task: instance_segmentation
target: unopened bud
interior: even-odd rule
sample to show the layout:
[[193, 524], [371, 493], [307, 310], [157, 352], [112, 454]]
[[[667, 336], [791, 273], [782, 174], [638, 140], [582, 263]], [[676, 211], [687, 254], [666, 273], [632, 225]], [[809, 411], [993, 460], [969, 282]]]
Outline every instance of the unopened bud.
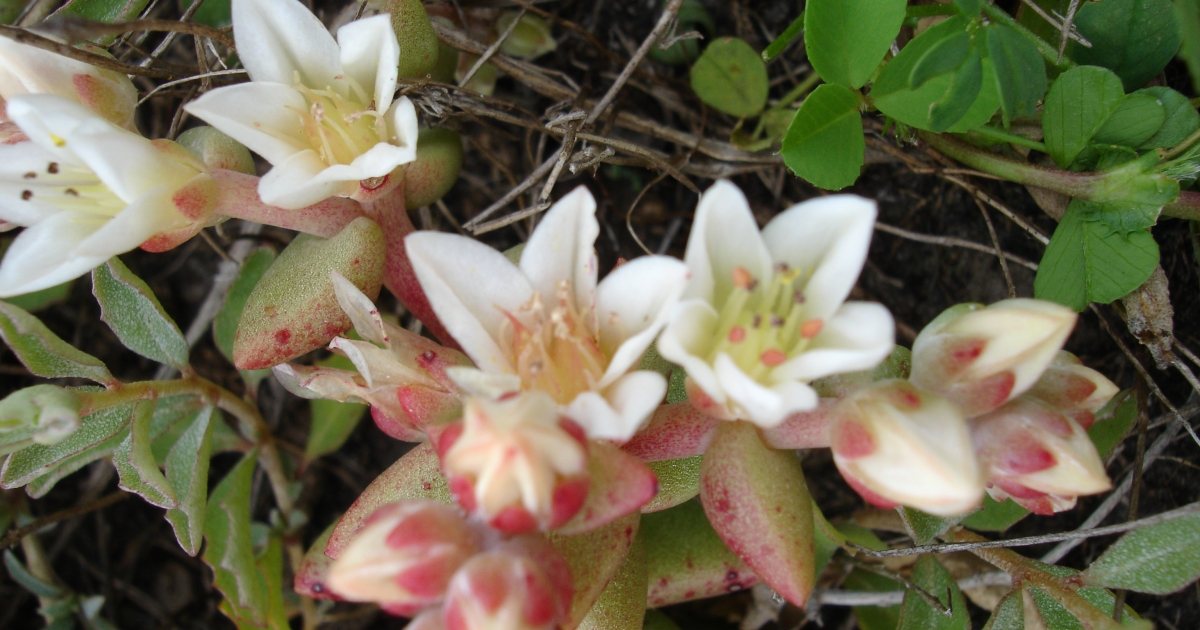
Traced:
[[904, 380], [882, 381], [850, 395], [833, 409], [830, 427], [830, 441], [836, 465], [849, 484], [870, 503], [879, 507], [910, 506], [932, 514], [948, 516], [965, 513], [978, 505], [983, 493], [983, 480], [974, 456], [966, 422], [955, 405], [935, 394], [923, 391]]
[[404, 166], [404, 195], [406, 207], [411, 210], [434, 203], [443, 197], [454, 185], [458, 178], [463, 162], [463, 154], [462, 140], [458, 133], [444, 128], [425, 128], [420, 130], [418, 137], [416, 159]]
[[581, 508], [587, 493], [588, 484], [586, 439], [581, 428], [561, 415], [555, 402], [546, 393], [534, 391], [513, 395], [495, 402], [473, 397], [466, 402], [462, 427], [448, 429], [439, 442], [439, 450], [451, 490], [464, 508], [481, 514], [493, 528], [511, 534], [558, 527], [570, 519]]
[[0, 402], [0, 432], [24, 431], [36, 444], [49, 445], [56, 444], [74, 433], [80, 426], [79, 412], [83, 403], [76, 392], [56, 386], [44, 384], [30, 387], [14, 392]]
[[912, 382], [922, 388], [942, 395], [959, 405], [966, 417], [972, 417], [992, 410], [1028, 390], [1051, 362], [1073, 328], [1077, 315], [1073, 310], [1051, 302], [1031, 299], [1009, 299], [986, 307], [976, 304], [960, 304], [945, 311], [920, 333], [913, 346]]
[[1071, 353], [1060, 351], [1050, 365], [1026, 395], [1040, 400], [1076, 421], [1084, 430], [1089, 429], [1095, 420], [1095, 414], [1120, 390], [1117, 386], [1099, 372], [1083, 365], [1081, 361]]
[[177, 142], [201, 160], [207, 167], [229, 170], [249, 175], [255, 175], [256, 171], [253, 159], [247, 148], [225, 134], [212, 127], [200, 126], [188, 130], [179, 135]]
[[1049, 514], [1073, 507], [1077, 496], [1094, 494], [1110, 489], [1111, 485], [1097, 452], [1086, 432], [1078, 423], [1031, 396], [1023, 396], [986, 415], [972, 420], [971, 431], [976, 453], [988, 479], [990, 493], [997, 501], [1009, 497], [1034, 513]]
[[329, 570], [328, 585], [334, 593], [345, 600], [377, 603], [387, 612], [401, 616], [409, 616], [442, 600], [452, 576], [480, 548], [476, 535], [456, 508], [430, 500], [410, 500], [383, 506], [371, 516], [363, 529], [334, 562]]
[[446, 595], [443, 620], [446, 630], [535, 630], [555, 628], [566, 618], [574, 591], [570, 572], [564, 560], [542, 537], [526, 536], [505, 543], [494, 550], [474, 557], [454, 576]]

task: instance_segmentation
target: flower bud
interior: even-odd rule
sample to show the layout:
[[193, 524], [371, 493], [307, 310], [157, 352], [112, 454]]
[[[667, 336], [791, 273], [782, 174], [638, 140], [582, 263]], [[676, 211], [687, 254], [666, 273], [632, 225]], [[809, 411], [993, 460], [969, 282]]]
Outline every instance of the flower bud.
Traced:
[[1039, 400], [1029, 396], [1023, 396], [971, 422], [971, 433], [976, 453], [988, 479], [990, 493], [998, 502], [1008, 497], [1032, 512], [1045, 515], [1068, 509], [1074, 505], [1076, 496], [1100, 493], [1112, 487], [1093, 444], [1085, 431], [1078, 423]]
[[451, 490], [464, 508], [481, 514], [493, 528], [509, 534], [557, 527], [569, 520], [582, 507], [588, 488], [587, 454], [583, 432], [575, 423], [561, 416], [554, 400], [540, 390], [508, 396], [495, 402], [473, 397], [465, 403], [463, 425], [446, 430], [438, 441], [438, 449]]
[[75, 391], [51, 385], [43, 384], [26, 388], [13, 393], [0, 402], [0, 432], [6, 433], [20, 431], [35, 443], [45, 445], [53, 445], [73, 434], [80, 426], [79, 412], [83, 403]]
[[1031, 388], [1065, 342], [1078, 316], [1070, 309], [1047, 301], [1028, 299], [1008, 299], [986, 307], [976, 304], [961, 304], [948, 309], [926, 327], [914, 342], [911, 381], [919, 387], [946, 397], [961, 407], [966, 417], [972, 417], [992, 410]]
[[475, 556], [454, 576], [447, 591], [443, 619], [446, 630], [534, 630], [555, 628], [567, 615], [574, 591], [570, 572], [564, 560], [544, 538], [528, 536], [510, 541], [489, 552]]
[[[127, 129], [134, 129], [134, 114], [137, 98], [137, 90], [127, 76], [117, 72], [107, 70], [42, 49], [0, 37], [0, 98], [6, 100], [18, 95], [44, 93], [57, 95], [81, 104], [108, 120]], [[88, 51], [108, 56], [106, 51], [90, 47]]]
[[1095, 414], [1120, 390], [1117, 386], [1097, 371], [1087, 367], [1074, 355], [1065, 351], [1060, 351], [1050, 365], [1026, 395], [1041, 400], [1053, 408], [1074, 420], [1084, 429], [1089, 429], [1095, 421]]
[[519, 19], [511, 34], [505, 39], [501, 46], [501, 52], [507, 55], [521, 59], [531, 59], [555, 50], [557, 46], [548, 22], [539, 16], [510, 10], [503, 13], [498, 17], [496, 24], [496, 32], [503, 33], [510, 28], [514, 19]]
[[415, 161], [404, 165], [404, 196], [406, 207], [411, 210], [431, 204], [442, 198], [453, 186], [457, 180], [462, 167], [463, 157], [462, 139], [456, 132], [443, 128], [424, 128], [419, 131]]
[[479, 548], [477, 537], [456, 508], [430, 500], [416, 499], [391, 504], [378, 509], [367, 521], [364, 528], [333, 563], [328, 573], [328, 585], [335, 594], [346, 600], [377, 603], [387, 612], [401, 616], [409, 616], [442, 600], [452, 576]]
[[978, 505], [983, 493], [983, 480], [974, 456], [967, 424], [956, 406], [939, 396], [921, 390], [906, 381], [892, 380], [881, 382], [852, 394], [833, 409], [830, 430], [830, 440], [835, 462], [846, 481], [868, 502], [879, 507], [910, 506], [932, 514], [946, 516], [965, 513]]

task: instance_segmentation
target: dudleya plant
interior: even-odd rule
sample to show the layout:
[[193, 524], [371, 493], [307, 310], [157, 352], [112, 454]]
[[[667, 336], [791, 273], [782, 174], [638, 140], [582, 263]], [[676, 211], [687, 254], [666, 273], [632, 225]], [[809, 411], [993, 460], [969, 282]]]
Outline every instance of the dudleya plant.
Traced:
[[389, 176], [398, 166], [415, 160], [418, 129], [415, 109], [407, 97], [394, 98], [401, 51], [388, 15], [378, 15], [352, 22], [338, 29], [337, 41], [310, 11], [296, 0], [236, 0], [231, 4], [235, 37], [239, 53], [252, 82], [215, 89], [187, 105], [184, 109], [250, 148], [274, 166], [259, 182], [258, 193], [265, 203], [289, 209], [311, 205], [332, 196], [353, 197], [368, 196], [389, 184]]

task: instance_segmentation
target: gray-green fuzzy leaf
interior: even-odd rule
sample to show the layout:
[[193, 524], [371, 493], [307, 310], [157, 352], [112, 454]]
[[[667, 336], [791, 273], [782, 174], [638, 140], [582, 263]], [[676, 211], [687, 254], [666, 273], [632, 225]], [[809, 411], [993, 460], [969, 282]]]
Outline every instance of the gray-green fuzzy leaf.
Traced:
[[141, 355], [180, 370], [187, 368], [189, 349], [186, 341], [175, 322], [168, 316], [148, 286], [115, 257], [93, 270], [93, 292], [101, 307], [101, 318], [113, 331], [127, 348]]
[[9, 488], [20, 487], [58, 467], [69, 459], [109, 439], [127, 427], [132, 421], [137, 402], [130, 402], [100, 410], [82, 418], [80, 428], [73, 434], [58, 444], [48, 446], [35, 444], [9, 456], [0, 472], [0, 487]]
[[46, 327], [39, 319], [22, 309], [6, 302], [0, 301], [0, 335], [21, 362], [35, 375], [50, 378], [84, 378], [106, 385], [113, 384], [116, 380], [100, 360], [75, 348], [61, 339]]
[[113, 454], [113, 463], [119, 475], [119, 487], [127, 491], [137, 494], [151, 504], [168, 509], [176, 507], [177, 503], [174, 490], [159, 469], [151, 448], [152, 438], [150, 434], [154, 405], [151, 401], [146, 400], [138, 403], [129, 433], [125, 439]]
[[178, 507], [167, 511], [166, 517], [172, 526], [180, 546], [190, 555], [198, 553], [203, 539], [206, 514], [207, 485], [212, 443], [212, 429], [215, 409], [208, 405], [196, 415], [171, 449], [166, 459], [166, 475], [178, 500]]
[[1127, 533], [1109, 548], [1082, 574], [1086, 584], [1161, 595], [1175, 592], [1187, 586], [1200, 577], [1200, 514], [1194, 513]]

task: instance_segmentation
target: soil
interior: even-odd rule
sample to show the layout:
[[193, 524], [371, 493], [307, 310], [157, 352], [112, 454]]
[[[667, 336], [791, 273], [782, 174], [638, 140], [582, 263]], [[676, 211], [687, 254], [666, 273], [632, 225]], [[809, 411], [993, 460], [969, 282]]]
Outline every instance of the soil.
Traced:
[[[180, 550], [161, 511], [135, 498], [57, 524], [39, 535], [58, 575], [76, 593], [106, 597], [102, 616], [123, 630], [229, 628], [206, 566]], [[896, 315], [899, 342], [908, 345], [917, 331], [944, 309], [963, 301], [991, 303], [1010, 293], [995, 253], [928, 243], [877, 230], [855, 298], [882, 302]], [[634, 235], [651, 250], [682, 256], [697, 195], [638, 159], [623, 165], [609, 164], [558, 177], [555, 198], [582, 184], [597, 198], [602, 231], [597, 243], [602, 269], [644, 253]], [[992, 248], [987, 223], [975, 197], [937, 172], [919, 173], [884, 148], [928, 166], [939, 166], [928, 149], [879, 133], [882, 120], [867, 120], [874, 162], [848, 191], [879, 201], [879, 222], [926, 236], [959, 238]], [[589, 100], [600, 97], [659, 17], [658, 0], [598, 0], [594, 2], [539, 2], [536, 6], [581, 26], [618, 58], [613, 59], [568, 27], [554, 26], [559, 50], [532, 61], [541, 68], [568, 76]], [[526, 128], [451, 109], [443, 120], [424, 112], [425, 122], [450, 126], [468, 139], [463, 175], [443, 201], [459, 225], [477, 215], [559, 149], [558, 141]], [[311, 517], [304, 531], [308, 542], [349, 505], [366, 485], [410, 447], [391, 439], [365, 419], [339, 452], [306, 463], [296, 474], [304, 487], [299, 504]], [[131, 253], [121, 258], [154, 289], [169, 314], [186, 329], [208, 294], [217, 266], [240, 230], [233, 221], [166, 254]], [[725, 141], [737, 121], [703, 106], [688, 88], [687, 69], [647, 59], [610, 109], [637, 114], [665, 126]], [[1180, 407], [1194, 394], [1176, 370], [1158, 371], [1148, 352], [1130, 335], [1116, 309], [1103, 305], [1083, 314], [1067, 348], [1126, 389], [1137, 385], [1137, 372], [1115, 339], [1130, 349], [1168, 399]], [[104, 360], [124, 382], [153, 378], [159, 366], [124, 349], [101, 320], [86, 278], [75, 282], [68, 299], [37, 313], [62, 338]], [[1175, 311], [1175, 335], [1184, 345], [1200, 351], [1197, 242], [1185, 221], [1163, 220], [1155, 229]], [[1200, 447], [1183, 431], [1141, 481], [1137, 516], [1151, 515], [1193, 502], [1200, 477]], [[739, 36], [760, 50], [796, 16], [796, 2], [768, 0], [757, 2], [705, 2], [718, 26], [713, 36]], [[768, 163], [733, 175], [762, 223], [798, 201], [828, 194], [791, 175], [780, 163]], [[258, 402], [293, 462], [300, 462], [309, 424], [309, 406], [268, 379], [258, 393]], [[35, 516], [90, 502], [117, 489], [112, 467], [102, 460], [62, 480], [46, 497], [28, 502]], [[804, 460], [814, 498], [831, 521], [847, 519], [865, 506], [839, 477], [827, 452], [810, 452]], [[736, 628], [752, 599], [750, 592], [673, 606], [664, 611], [683, 628]], [[1128, 604], [1162, 628], [1191, 628], [1200, 617], [1200, 587], [1163, 597], [1129, 595]], [[539, 126], [555, 114], [591, 107], [578, 102], [558, 103], [501, 74], [493, 98], [513, 106], [510, 112]], [[1056, 224], [1020, 185], [961, 175], [1048, 235]], [[36, 599], [0, 572], [0, 630], [41, 627]], [[595, 132], [663, 152], [677, 169], [697, 163], [729, 168], [680, 146], [614, 126], [611, 115], [597, 121]], [[1075, 509], [1052, 517], [1027, 517], [1003, 535], [1013, 537], [1064, 531], [1077, 527], [1102, 500], [1101, 496], [1084, 498]], [[206, 333], [191, 354], [198, 373], [240, 393], [244, 386]], [[987, 209], [1002, 250], [1036, 263], [1044, 246], [993, 208]], [[196, 95], [190, 88], [162, 93], [142, 109], [141, 129], [165, 137], [183, 100]], [[809, 619], [790, 607], [771, 628], [858, 628], [849, 608], [823, 607]], [[328, 628], [400, 628], [405, 623], [365, 606], [336, 604]], [[793, 45], [769, 67], [776, 99], [809, 74], [802, 45]], [[1, 394], [36, 383], [7, 349], [0, 349]], [[480, 237], [501, 250], [522, 242], [533, 225], [528, 219]], [[1083, 569], [1116, 538], [1086, 540], [1059, 563]], [[1118, 449], [1107, 470], [1117, 479], [1133, 467], [1139, 439], [1131, 434]], [[412, 212], [418, 228], [455, 230], [437, 208]], [[269, 487], [260, 474], [254, 488], [254, 518], [266, 521], [271, 508]], [[1032, 296], [1033, 271], [1013, 262], [1008, 265], [1017, 296]], [[191, 39], [183, 38], [164, 57], [179, 65], [196, 65]], [[1172, 65], [1160, 81], [1193, 95], [1186, 73]], [[292, 238], [291, 232], [270, 228], [251, 238], [280, 248]], [[210, 476], [214, 483], [237, 459], [230, 453], [214, 457]], [[463, 10], [474, 14], [503, 3], [462, 0]], [[1164, 417], [1165, 407], [1151, 396], [1146, 410], [1151, 419]], [[319, 1], [316, 12], [327, 20], [343, 6]], [[163, 3], [154, 16], [177, 19], [175, 3]], [[1104, 523], [1122, 522], [1130, 515], [1124, 502]], [[533, 205], [527, 193], [500, 215]], [[988, 612], [973, 605], [974, 627], [983, 626]], [[1025, 547], [1021, 553], [1037, 558], [1050, 547]], [[384, 296], [380, 308], [400, 313], [394, 299]], [[690, 181], [703, 190], [712, 181], [693, 174]], [[819, 587], [837, 588], [832, 571]], [[1151, 423], [1147, 444], [1164, 429]], [[162, 35], [152, 35], [142, 46], [152, 48]]]

